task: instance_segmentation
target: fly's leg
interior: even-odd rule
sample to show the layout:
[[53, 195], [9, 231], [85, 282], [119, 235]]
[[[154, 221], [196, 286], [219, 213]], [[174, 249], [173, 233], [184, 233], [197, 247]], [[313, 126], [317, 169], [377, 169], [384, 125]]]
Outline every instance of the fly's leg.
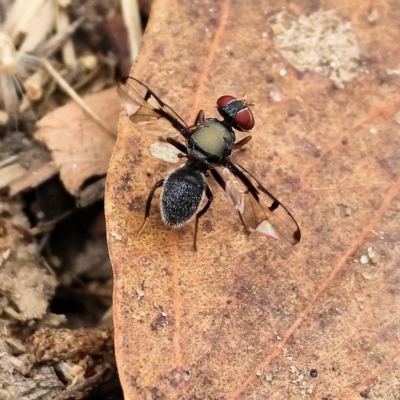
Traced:
[[225, 193], [226, 189], [226, 184], [225, 182], [219, 173], [214, 169], [210, 169], [210, 171], [213, 177], [216, 181], [221, 187], [224, 191]]
[[147, 223], [149, 217], [151, 205], [152, 200], [155, 192], [157, 188], [161, 187], [164, 183], [164, 179], [163, 179], [159, 181], [153, 186], [153, 187], [150, 192], [146, 202], [145, 214], [145, 218], [143, 223], [139, 231], [138, 230], [138, 235], [140, 235]]
[[234, 144], [233, 149], [236, 150], [240, 149], [242, 147], [246, 144], [251, 140], [252, 136], [248, 136], [238, 142]]
[[[210, 171], [212, 175], [215, 180], [222, 188], [226, 193], [226, 184], [222, 177], [221, 176], [215, 169], [211, 169]], [[243, 216], [242, 215], [238, 210], [237, 212], [239, 217], [247, 234], [250, 234], [251, 232], [244, 220]], [[246, 137], [248, 138], [243, 139], [244, 140], [252, 137], [250, 136]], [[248, 142], [250, 139], [247, 140], [247, 141]]]
[[207, 184], [206, 186], [205, 193], [208, 199], [207, 203], [206, 204], [201, 211], [200, 211], [196, 214], [195, 221], [195, 228], [193, 244], [193, 250], [197, 252], [197, 240], [198, 226], [200, 217], [204, 215], [207, 211], [211, 204], [213, 200], [213, 196], [211, 191]]
[[237, 212], [239, 217], [242, 223], [246, 234], [250, 235], [251, 234], [251, 230], [250, 230], [245, 222], [243, 217], [241, 213], [238, 210]]
[[202, 124], [205, 120], [205, 115], [203, 110], [200, 110], [198, 114], [192, 127], [190, 128], [195, 128], [197, 125]]
[[203, 110], [200, 110], [197, 116], [193, 125], [189, 127], [183, 132], [182, 133], [186, 140], [190, 140], [189, 139], [194, 132], [196, 127], [200, 124], [204, 123], [205, 119], [205, 115]]

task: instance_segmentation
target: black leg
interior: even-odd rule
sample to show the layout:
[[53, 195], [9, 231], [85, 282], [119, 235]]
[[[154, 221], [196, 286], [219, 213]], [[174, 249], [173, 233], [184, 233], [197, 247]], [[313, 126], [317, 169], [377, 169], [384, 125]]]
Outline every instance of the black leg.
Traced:
[[163, 179], [159, 181], [153, 186], [153, 187], [150, 192], [148, 198], [146, 202], [145, 214], [145, 218], [143, 223], [139, 231], [138, 230], [138, 235], [140, 235], [147, 223], [147, 221], [149, 217], [151, 205], [152, 200], [155, 192], [157, 188], [161, 187], [164, 183], [164, 179]]
[[238, 142], [234, 144], [233, 149], [236, 150], [240, 149], [242, 147], [246, 144], [251, 140], [252, 136], [248, 136]]
[[188, 154], [188, 150], [186, 146], [176, 140], [172, 138], [169, 137], [166, 139], [168, 143], [175, 147], [179, 150], [185, 154]]
[[210, 206], [212, 201], [213, 201], [213, 196], [211, 191], [207, 184], [206, 187], [205, 192], [208, 199], [207, 203], [206, 204], [201, 211], [200, 211], [196, 214], [195, 221], [195, 230], [194, 234], [193, 247], [194, 251], [197, 251], [197, 238], [198, 228], [199, 218], [205, 214]]
[[226, 188], [226, 184], [225, 182], [219, 173], [214, 169], [210, 169], [210, 171], [213, 177], [216, 181], [222, 188], [225, 192]]

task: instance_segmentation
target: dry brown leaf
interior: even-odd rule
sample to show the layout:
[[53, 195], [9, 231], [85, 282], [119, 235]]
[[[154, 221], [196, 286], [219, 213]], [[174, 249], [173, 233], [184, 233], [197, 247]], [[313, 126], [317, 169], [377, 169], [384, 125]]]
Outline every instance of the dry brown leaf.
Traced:
[[53, 368], [43, 365], [39, 365], [33, 369], [31, 361], [22, 343], [19, 344], [18, 352], [15, 346], [17, 339], [5, 335], [3, 330], [0, 334], [0, 348], [1, 352], [0, 375], [0, 395], [2, 400], [13, 400], [17, 399], [26, 400], [32, 400], [42, 398], [54, 399], [61, 395], [63, 386], [62, 382], [58, 378]]
[[22, 210], [22, 206], [19, 202], [2, 200], [0, 204], [0, 293], [5, 297], [3, 307], [11, 317], [21, 321], [29, 321], [33, 319], [41, 319], [47, 312], [49, 301], [54, 294], [57, 283], [54, 274], [50, 273], [39, 253], [38, 246], [27, 238], [29, 226], [29, 222]]
[[15, 164], [8, 165], [0, 169], [0, 188], [2, 189], [9, 185], [12, 181], [19, 179], [27, 173], [27, 170], [18, 163], [13, 163]]
[[[257, 104], [253, 109], [256, 120], [253, 138], [244, 152], [235, 153], [233, 159], [246, 166], [293, 212], [303, 232], [302, 242], [293, 249], [266, 237], [244, 235], [239, 220], [216, 183], [210, 182], [215, 198], [209, 212], [201, 219], [197, 254], [191, 249], [193, 222], [177, 231], [162, 224], [155, 200], [149, 223], [140, 238], [136, 234], [142, 222], [146, 198], [153, 184], [169, 171], [172, 166], [150, 156], [149, 147], [155, 140], [133, 126], [125, 115], [120, 120], [119, 137], [109, 169], [106, 198], [109, 247], [115, 274], [114, 311], [117, 364], [126, 399], [360, 399], [397, 399], [399, 392], [399, 290], [400, 230], [398, 220], [400, 205], [400, 124], [393, 119], [400, 109], [399, 3], [326, 1], [323, 10], [312, 0], [290, 5], [289, 10], [296, 18], [325, 10], [336, 10], [335, 15], [351, 28], [359, 44], [359, 69], [333, 46], [332, 55], [341, 60], [340, 77], [350, 63], [352, 80], [344, 80], [343, 89], [337, 89], [329, 79], [336, 67], [328, 58], [331, 68], [299, 73], [279, 51], [274, 36], [290, 28], [284, 24], [270, 28], [271, 17], [280, 13], [285, 2], [215, 2], [211, 4], [160, 0], [154, 6], [134, 73], [190, 123], [201, 106], [208, 116], [215, 116], [215, 100], [220, 94], [246, 95]], [[332, 28], [317, 23], [309, 27], [312, 40]]]
[[[70, 103], [43, 117], [37, 124], [39, 129], [36, 133], [36, 138], [45, 142], [52, 153], [52, 157], [59, 168], [61, 178], [67, 190], [74, 195], [78, 192], [82, 184], [89, 178], [102, 175], [106, 173], [116, 139], [100, 127], [75, 103]], [[114, 87], [102, 92], [84, 97], [86, 102], [108, 126], [113, 128], [117, 126], [118, 117], [121, 105]]]
[[[76, 363], [83, 359], [87, 356], [91, 356], [95, 358], [108, 360], [111, 364], [115, 364], [113, 353], [113, 329], [109, 327], [104, 327], [100, 328], [91, 328], [71, 330], [65, 328], [59, 329], [51, 329], [47, 328], [36, 331], [26, 342], [29, 352], [35, 356], [36, 362], [52, 362], [56, 363], [60, 360]], [[89, 366], [93, 368], [93, 364]]]
[[51, 161], [43, 164], [36, 168], [33, 168], [20, 175], [19, 177], [10, 181], [8, 185], [9, 189], [9, 195], [12, 197], [24, 190], [34, 188], [38, 186], [42, 183], [58, 173], [58, 169], [55, 164]]

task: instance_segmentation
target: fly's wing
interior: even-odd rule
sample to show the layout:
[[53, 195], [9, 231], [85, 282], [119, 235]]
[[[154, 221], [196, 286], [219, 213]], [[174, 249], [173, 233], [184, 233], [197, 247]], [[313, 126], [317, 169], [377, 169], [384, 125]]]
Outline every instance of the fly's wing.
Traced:
[[188, 127], [181, 117], [171, 108], [162, 101], [152, 90], [135, 78], [129, 77], [123, 77], [118, 86], [118, 93], [123, 103], [125, 109], [131, 121], [144, 127], [147, 133], [160, 137], [170, 137], [177, 136], [180, 132], [186, 139], [186, 134]]
[[[229, 163], [228, 168], [222, 169], [222, 174], [217, 174], [222, 177], [225, 191], [228, 197], [232, 202], [235, 208], [241, 215], [244, 222], [250, 229], [258, 231], [266, 235], [271, 236], [277, 239], [284, 239], [293, 245], [295, 245], [300, 241], [301, 235], [298, 224], [288, 210], [270, 193], [247, 171], [241, 165]], [[222, 186], [221, 182], [217, 182]]]

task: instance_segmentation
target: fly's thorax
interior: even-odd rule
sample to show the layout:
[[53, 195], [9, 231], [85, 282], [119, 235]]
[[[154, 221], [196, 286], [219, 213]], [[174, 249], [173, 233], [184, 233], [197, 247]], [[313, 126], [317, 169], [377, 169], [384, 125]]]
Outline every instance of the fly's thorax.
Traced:
[[220, 121], [216, 119], [210, 118], [195, 129], [189, 140], [189, 147], [209, 156], [215, 156], [221, 158], [232, 151], [236, 138], [234, 132]]

